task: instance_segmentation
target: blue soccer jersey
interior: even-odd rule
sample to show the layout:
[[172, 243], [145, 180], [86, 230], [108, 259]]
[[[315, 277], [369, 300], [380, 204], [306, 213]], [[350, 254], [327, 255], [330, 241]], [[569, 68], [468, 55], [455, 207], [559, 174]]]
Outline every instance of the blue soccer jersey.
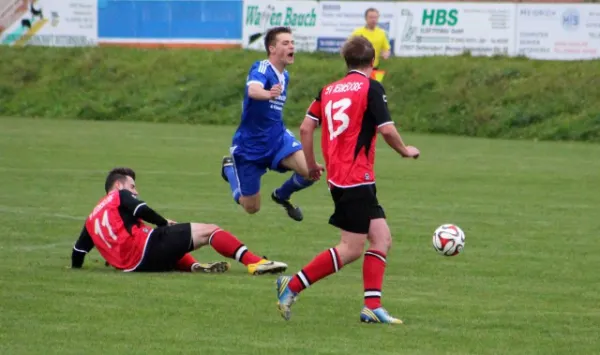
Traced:
[[[283, 120], [283, 111], [287, 96], [287, 88], [289, 81], [289, 75], [286, 69], [282, 74], [272, 66], [268, 60], [254, 62], [247, 77], [241, 118], [241, 122], [233, 138], [233, 145], [237, 146], [249, 157], [260, 158], [268, 154], [279, 145], [286, 132]], [[254, 83], [259, 84], [266, 90], [270, 90], [274, 85], [281, 84], [283, 89], [281, 95], [277, 98], [269, 100], [255, 100], [249, 97], [248, 92], [249, 85]]]
[[[251, 196], [259, 192], [261, 177], [268, 169], [283, 173], [289, 170], [281, 161], [302, 149], [302, 145], [285, 126], [283, 120], [283, 111], [287, 96], [287, 89], [289, 82], [289, 76], [286, 70], [282, 74], [267, 60], [254, 62], [247, 77], [240, 125], [234, 135], [230, 152], [235, 170], [235, 176], [228, 177], [235, 198], [236, 193], [242, 196]], [[249, 85], [254, 83], [259, 84], [266, 90], [270, 90], [274, 85], [282, 84], [282, 92], [280, 96], [274, 99], [266, 100], [256, 100], [249, 97], [248, 92]], [[290, 184], [296, 186], [307, 186], [313, 182], [306, 183]], [[282, 193], [285, 198], [289, 198], [283, 191]], [[300, 181], [298, 177], [293, 181]], [[225, 170], [222, 175], [226, 175]]]

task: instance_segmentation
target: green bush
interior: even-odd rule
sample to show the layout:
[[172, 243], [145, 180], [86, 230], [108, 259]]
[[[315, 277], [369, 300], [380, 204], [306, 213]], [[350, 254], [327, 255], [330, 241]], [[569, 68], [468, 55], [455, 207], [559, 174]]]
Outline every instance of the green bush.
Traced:
[[[0, 115], [38, 117], [220, 124], [236, 124], [239, 120], [241, 103], [247, 72], [253, 61], [264, 58], [264, 53], [235, 50], [218, 51], [153, 49], [149, 50], [104, 47], [67, 49], [32, 47], [20, 48], [0, 47]], [[384, 80], [391, 113], [401, 129], [410, 131], [492, 137], [600, 141], [600, 67], [596, 61], [565, 62], [533, 61], [522, 58], [480, 58], [460, 56], [458, 57], [394, 58], [383, 63], [382, 68], [388, 72]], [[343, 75], [346, 70], [339, 55], [320, 54], [299, 54], [294, 65], [289, 67], [291, 79], [285, 113], [286, 123], [293, 128], [302, 120], [307, 107], [321, 86]]]

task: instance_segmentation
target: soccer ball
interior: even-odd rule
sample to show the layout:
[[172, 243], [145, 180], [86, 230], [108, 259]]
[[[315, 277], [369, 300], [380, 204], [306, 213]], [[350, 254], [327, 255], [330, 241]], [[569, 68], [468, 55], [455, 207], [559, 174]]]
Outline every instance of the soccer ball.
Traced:
[[461, 228], [452, 224], [443, 224], [436, 229], [433, 235], [433, 240], [432, 240], [434, 249], [440, 254], [444, 256], [455, 256], [462, 252], [465, 242], [465, 235]]

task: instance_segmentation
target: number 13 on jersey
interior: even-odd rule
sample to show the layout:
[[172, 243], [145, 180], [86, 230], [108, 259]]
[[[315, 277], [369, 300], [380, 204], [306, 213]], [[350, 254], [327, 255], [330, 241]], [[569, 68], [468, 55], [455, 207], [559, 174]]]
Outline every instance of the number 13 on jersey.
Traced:
[[[342, 133], [348, 128], [350, 122], [350, 118], [346, 112], [350, 107], [352, 103], [351, 99], [347, 98], [343, 98], [336, 101], [329, 100], [325, 107], [325, 114], [327, 119], [329, 132], [329, 139], [332, 140], [334, 139]], [[334, 130], [334, 122], [339, 123], [339, 125]]]

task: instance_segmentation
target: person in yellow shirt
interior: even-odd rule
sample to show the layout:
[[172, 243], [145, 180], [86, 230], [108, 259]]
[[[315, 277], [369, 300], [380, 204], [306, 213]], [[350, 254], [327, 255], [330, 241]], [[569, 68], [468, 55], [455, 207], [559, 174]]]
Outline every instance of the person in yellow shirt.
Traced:
[[365, 11], [365, 16], [366, 24], [356, 29], [352, 32], [351, 37], [356, 36], [363, 36], [373, 45], [375, 52], [374, 66], [372, 76], [374, 80], [382, 81], [385, 72], [379, 69], [380, 58], [387, 59], [390, 57], [390, 51], [391, 47], [386, 34], [384, 30], [377, 26], [380, 15], [378, 10], [374, 8], [370, 8]]

